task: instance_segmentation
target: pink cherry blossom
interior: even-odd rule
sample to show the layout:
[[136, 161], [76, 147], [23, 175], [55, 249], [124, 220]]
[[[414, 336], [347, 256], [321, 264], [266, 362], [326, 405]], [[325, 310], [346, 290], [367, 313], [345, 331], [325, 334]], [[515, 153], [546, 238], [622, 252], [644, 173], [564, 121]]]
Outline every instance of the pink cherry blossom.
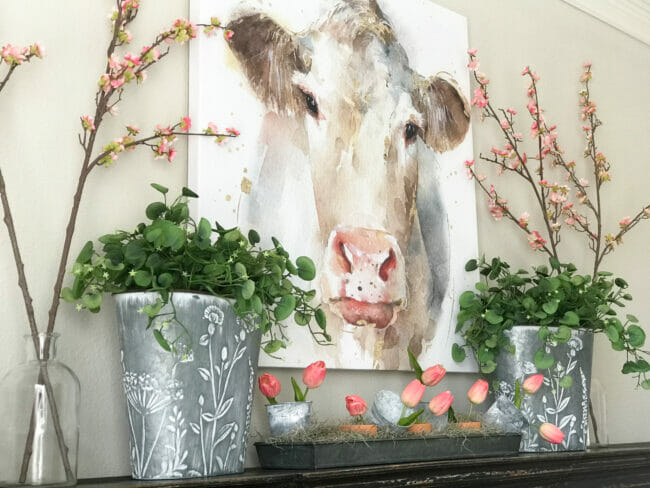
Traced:
[[473, 106], [474, 105], [480, 108], [483, 108], [487, 106], [489, 100], [485, 95], [485, 93], [481, 87], [477, 87], [479, 88], [476, 88], [474, 93], [474, 97], [471, 102]]
[[512, 115], [516, 115], [517, 113], [514, 109], [508, 108], [507, 108], [506, 112]]
[[140, 57], [132, 53], [128, 53], [124, 55], [124, 59], [128, 62], [133, 66], [138, 66], [142, 64]]
[[566, 201], [566, 196], [565, 196], [560, 193], [556, 192], [551, 192], [549, 196], [549, 200], [554, 204], [557, 205], [562, 203]]
[[43, 58], [45, 55], [45, 51], [43, 47], [37, 42], [33, 43], [29, 48], [30, 54], [37, 56], [39, 58]]
[[168, 152], [168, 161], [171, 163], [175, 157], [177, 153], [177, 151], [174, 147], [170, 147], [169, 151]]
[[538, 110], [536, 105], [533, 99], [531, 98], [526, 106], [531, 115], [533, 115], [537, 114]]
[[477, 54], [478, 50], [479, 49], [473, 48], [471, 48], [467, 50], [467, 53], [471, 56], [475, 56]]
[[529, 222], [529, 217], [530, 217], [528, 212], [524, 212], [518, 220], [519, 225], [524, 228], [525, 228], [528, 226]]
[[583, 67], [588, 68], [590, 68], [592, 65], [593, 64], [589, 61], [587, 61], [583, 63]]
[[231, 127], [227, 127], [225, 130], [228, 134], [236, 136], [240, 136], [240, 132], [236, 129]]
[[500, 122], [500, 127], [501, 125], [502, 129], [506, 130], [510, 128], [510, 123], [506, 120], [505, 119]]
[[183, 117], [180, 123], [180, 127], [182, 132], [187, 132], [191, 127], [191, 118], [189, 117]]
[[230, 41], [234, 35], [234, 31], [227, 29], [229, 30], [225, 30], [224, 35], [224, 37], [226, 41]]
[[624, 217], [619, 223], [619, 225], [621, 229], [625, 229], [627, 227], [631, 224], [631, 220], [630, 217]]
[[478, 60], [476, 59], [472, 59], [467, 65], [468, 69], [472, 71], [476, 71], [478, 69], [480, 64]]
[[83, 116], [81, 117], [82, 125], [83, 129], [86, 131], [91, 131], [91, 132], [96, 130], [93, 118], [89, 116]]
[[131, 125], [127, 125], [126, 128], [129, 134], [132, 135], [137, 135], [140, 131], [141, 129], [135, 126]]
[[527, 238], [529, 243], [529, 246], [534, 250], [536, 250], [542, 248], [547, 242], [546, 240], [542, 238], [540, 234], [536, 231], [531, 231]]
[[525, 67], [521, 73], [522, 77], [523, 76], [527, 75], [530, 71], [529, 66], [525, 66]]

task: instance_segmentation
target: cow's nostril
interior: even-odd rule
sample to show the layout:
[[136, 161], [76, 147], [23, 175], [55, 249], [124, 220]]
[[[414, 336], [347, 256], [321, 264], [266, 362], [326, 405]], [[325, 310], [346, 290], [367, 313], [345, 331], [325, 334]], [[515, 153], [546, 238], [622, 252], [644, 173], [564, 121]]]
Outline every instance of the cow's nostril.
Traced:
[[336, 246], [338, 258], [339, 262], [345, 273], [351, 273], [352, 268], [352, 264], [350, 260], [347, 255], [347, 251], [343, 242], [339, 241], [337, 246]]
[[384, 281], [388, 280], [390, 272], [397, 267], [397, 263], [396, 256], [394, 250], [390, 249], [388, 257], [385, 259], [380, 268], [379, 273], [380, 278]]

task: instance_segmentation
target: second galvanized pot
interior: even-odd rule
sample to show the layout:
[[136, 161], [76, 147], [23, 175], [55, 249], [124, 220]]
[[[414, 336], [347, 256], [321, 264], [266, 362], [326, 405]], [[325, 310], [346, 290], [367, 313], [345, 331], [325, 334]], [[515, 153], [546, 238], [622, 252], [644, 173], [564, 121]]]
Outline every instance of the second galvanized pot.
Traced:
[[[137, 479], [158, 479], [200, 477], [242, 472], [251, 416], [254, 382], [259, 354], [260, 332], [254, 324], [236, 316], [229, 301], [209, 295], [177, 291], [171, 296], [178, 321], [171, 320], [171, 315], [163, 316], [152, 326], [164, 328], [165, 337], [171, 340], [177, 337], [176, 352], [167, 352], [156, 342], [151, 329], [147, 329], [147, 317], [140, 309], [155, 302], [159, 295], [153, 292], [135, 292], [116, 295], [123, 378], [129, 425], [132, 476]], [[161, 312], [173, 312], [168, 304]]]
[[[538, 334], [539, 326], [516, 326], [506, 332], [515, 348], [514, 354], [504, 351], [498, 356], [496, 369], [494, 374], [499, 384], [499, 392], [512, 401], [514, 397], [514, 386], [516, 381], [523, 383], [524, 379], [533, 374], [540, 373], [544, 374], [544, 383], [534, 395], [524, 395], [520, 409], [529, 424], [523, 428], [520, 452], [566, 451], [585, 450], [588, 445], [588, 423], [591, 374], [593, 347], [593, 333], [583, 329], [572, 330], [571, 338], [565, 343], [560, 343], [547, 346], [546, 351], [554, 357], [556, 363], [549, 369], [538, 371], [533, 362], [536, 351], [542, 347]], [[552, 444], [539, 437], [538, 426], [546, 422], [554, 424], [562, 430], [565, 436], [561, 444]], [[553, 333], [557, 332], [557, 328], [548, 328]], [[566, 376], [571, 379], [562, 381]]]

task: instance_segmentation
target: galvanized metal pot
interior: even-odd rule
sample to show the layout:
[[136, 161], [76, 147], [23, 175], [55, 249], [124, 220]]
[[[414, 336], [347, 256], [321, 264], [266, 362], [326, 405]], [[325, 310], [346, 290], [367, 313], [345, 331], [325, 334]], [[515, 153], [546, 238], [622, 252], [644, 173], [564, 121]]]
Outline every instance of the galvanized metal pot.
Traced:
[[307, 428], [311, 422], [312, 402], [286, 402], [266, 406], [269, 422], [270, 431], [272, 436], [279, 436]]
[[[585, 450], [588, 444], [588, 425], [591, 372], [593, 347], [593, 334], [585, 329], [573, 330], [570, 341], [547, 347], [547, 352], [553, 355], [556, 364], [550, 369], [538, 371], [535, 366], [533, 360], [536, 351], [542, 347], [538, 334], [539, 326], [516, 326], [506, 332], [515, 348], [515, 354], [504, 351], [499, 355], [494, 375], [499, 382], [499, 392], [513, 401], [515, 383], [518, 379], [521, 384], [526, 377], [538, 373], [544, 374], [544, 384], [534, 395], [525, 395], [521, 405], [521, 410], [529, 424], [523, 428], [520, 451], [527, 452]], [[538, 426], [547, 422], [554, 424], [564, 432], [565, 438], [561, 444], [551, 444], [540, 437], [538, 431]], [[560, 380], [566, 376], [571, 376], [571, 385], [565, 380], [560, 386]], [[549, 328], [552, 333], [558, 330], [555, 328]]]
[[[176, 291], [171, 297], [179, 324], [167, 316], [160, 318], [169, 321], [164, 330], [170, 341], [177, 337], [176, 353], [164, 351], [147, 328], [147, 316], [139, 312], [145, 305], [154, 303], [159, 296], [156, 292], [135, 292], [116, 295], [124, 390], [126, 395], [130, 437], [130, 452], [133, 477], [137, 479], [161, 479], [199, 477], [243, 472], [246, 443], [250, 425], [254, 381], [259, 354], [260, 332], [254, 325], [236, 316], [229, 301], [209, 295]], [[172, 307], [168, 304], [161, 312], [172, 312]]]

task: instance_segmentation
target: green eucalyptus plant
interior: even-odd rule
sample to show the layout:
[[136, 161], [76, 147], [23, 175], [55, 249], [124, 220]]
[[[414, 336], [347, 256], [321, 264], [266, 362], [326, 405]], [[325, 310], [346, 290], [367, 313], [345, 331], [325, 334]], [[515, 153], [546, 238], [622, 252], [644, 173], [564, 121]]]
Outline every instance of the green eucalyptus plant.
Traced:
[[[318, 344], [327, 344], [332, 341], [326, 330], [326, 316], [322, 309], [309, 305], [317, 293], [313, 290], [303, 290], [292, 281], [293, 276], [309, 282], [315, 278], [315, 266], [310, 258], [302, 256], [293, 261], [277, 239], [272, 237], [273, 249], [259, 248], [260, 237], [254, 229], [245, 236], [239, 228], [226, 229], [217, 223], [215, 229], [205, 217], [197, 222], [190, 217], [187, 199], [199, 197], [191, 190], [183, 187], [182, 194], [169, 203], [167, 197], [168, 189], [161, 185], [151, 184], [164, 198], [148, 205], [145, 213], [150, 222], [138, 224], [133, 232], [119, 231], [98, 237], [103, 249], [96, 250], [91, 240], [85, 244], [72, 268], [75, 277], [72, 287], [62, 289], [62, 298], [68, 302], [77, 302], [77, 309], [97, 313], [101, 308], [104, 293], [118, 293], [130, 291], [155, 291], [160, 295], [155, 302], [139, 310], [148, 316], [148, 326], [161, 347], [168, 351], [177, 351], [175, 346], [184, 334], [191, 338], [185, 325], [178, 321], [171, 298], [174, 291], [197, 291], [232, 300], [235, 313], [245, 320], [251, 320], [260, 327], [264, 336], [262, 348], [269, 356], [286, 347], [285, 320], [292, 316], [298, 326], [307, 326]], [[177, 322], [184, 332], [174, 337], [169, 336], [169, 324]], [[165, 304], [171, 304], [172, 312], [162, 312]]]
[[555, 258], [549, 258], [550, 267], [544, 265], [533, 268], [532, 272], [523, 269], [513, 272], [507, 262], [495, 257], [489, 261], [483, 258], [469, 260], [464, 268], [468, 271], [479, 269], [482, 280], [475, 284], [476, 291], [465, 291], [460, 297], [460, 311], [458, 315], [456, 331], [461, 333], [465, 341], [465, 345], [453, 344], [452, 355], [457, 363], [465, 359], [467, 347], [475, 354], [482, 373], [489, 374], [495, 370], [499, 353], [504, 350], [514, 354], [515, 348], [504, 332], [518, 325], [537, 325], [542, 346], [534, 355], [534, 364], [539, 370], [551, 368], [555, 362], [552, 354], [547, 352], [547, 347], [566, 342], [571, 338], [572, 329], [585, 329], [594, 333], [605, 333], [614, 350], [626, 352], [627, 359], [621, 371], [625, 374], [635, 374], [638, 385], [650, 390], [650, 379], [646, 376], [650, 369], [650, 364], [642, 357], [650, 353], [642, 349], [645, 342], [645, 334], [634, 315], [627, 314], [624, 321], [619, 318], [617, 309], [625, 307], [624, 302], [632, 300], [632, 296], [625, 291], [628, 285], [622, 278], [613, 278], [610, 272], [598, 271], [595, 276], [577, 274], [574, 264], [562, 264]]

